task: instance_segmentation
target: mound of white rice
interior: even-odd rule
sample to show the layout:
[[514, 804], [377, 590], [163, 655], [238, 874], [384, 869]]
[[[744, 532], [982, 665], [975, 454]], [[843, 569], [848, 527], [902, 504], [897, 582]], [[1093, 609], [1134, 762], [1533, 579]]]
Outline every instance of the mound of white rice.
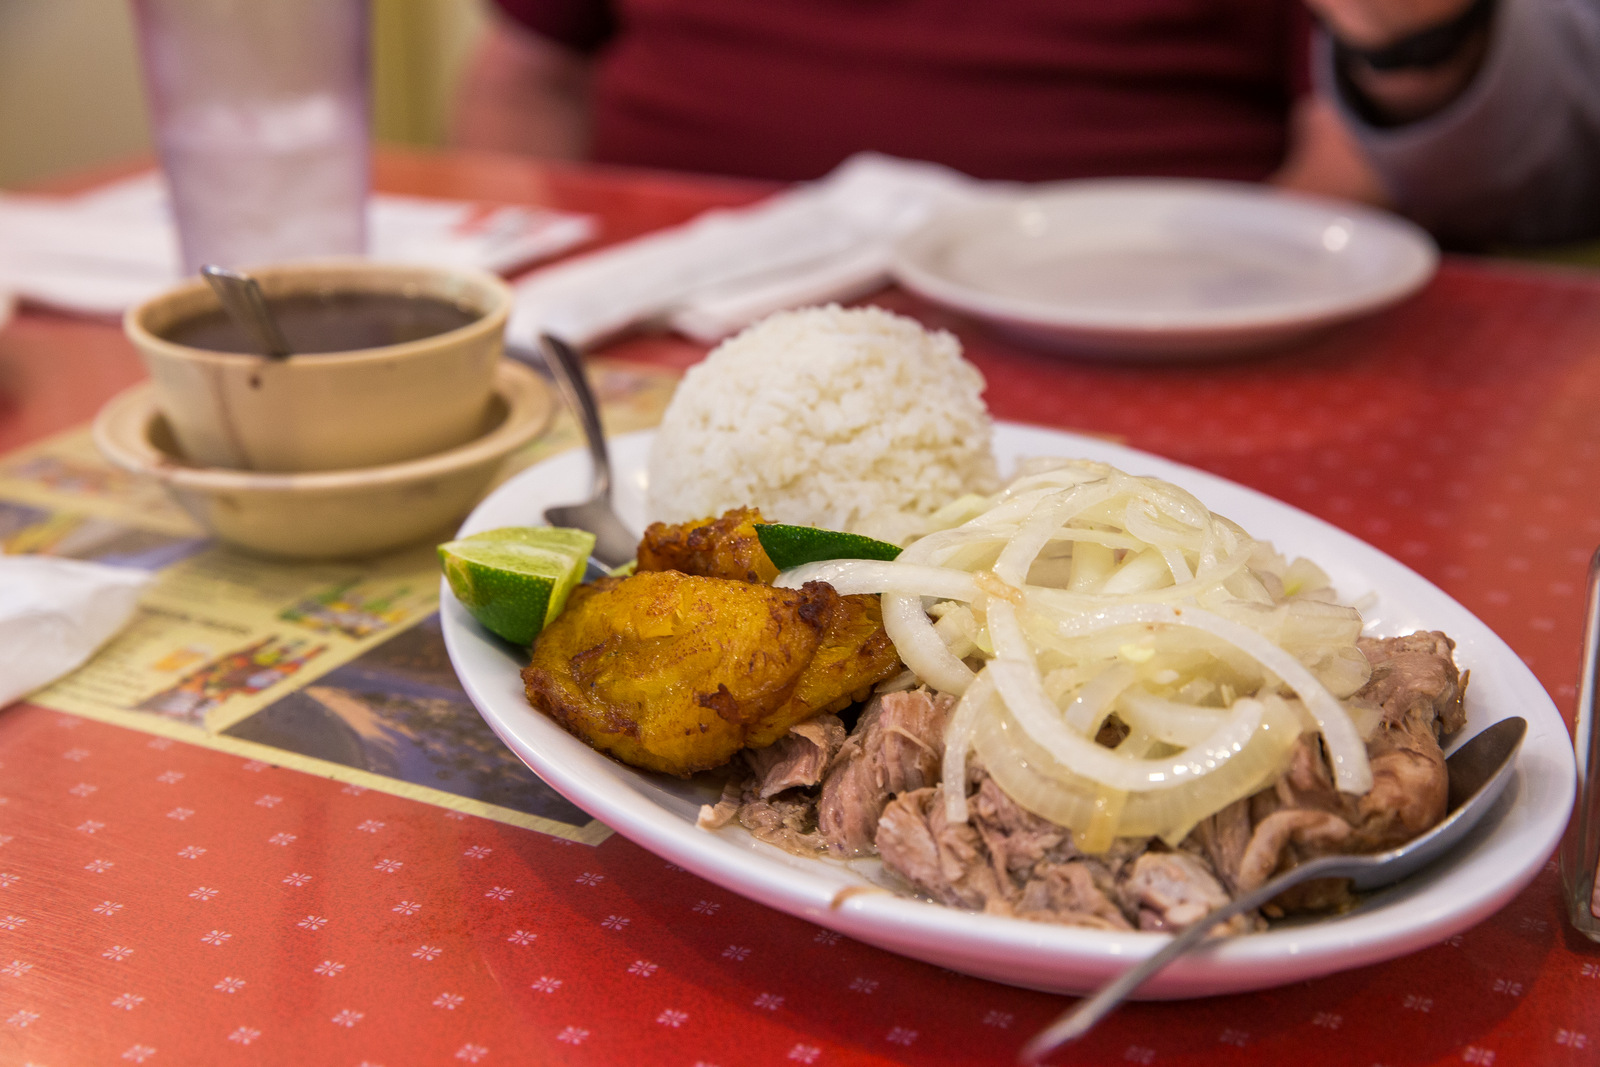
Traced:
[[991, 422], [980, 396], [985, 384], [979, 372], [962, 358], [958, 340], [946, 331], [928, 332], [913, 320], [872, 307], [848, 310], [832, 305], [775, 314], [724, 342], [688, 372], [669, 405], [653, 445], [649, 468], [649, 502], [653, 518], [676, 523], [720, 514], [731, 507], [757, 505], [769, 520], [849, 530], [897, 543], [919, 532], [920, 519], [964, 492], [988, 491], [996, 478]]

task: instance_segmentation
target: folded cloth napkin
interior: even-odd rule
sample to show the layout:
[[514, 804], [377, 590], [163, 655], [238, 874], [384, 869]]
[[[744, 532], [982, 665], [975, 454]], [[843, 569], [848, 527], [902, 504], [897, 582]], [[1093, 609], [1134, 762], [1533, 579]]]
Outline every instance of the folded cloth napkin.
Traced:
[[[86, 314], [115, 315], [179, 281], [181, 273], [164, 180], [155, 172], [116, 182], [71, 198], [0, 194], [0, 288], [36, 302]], [[370, 201], [369, 234], [372, 255], [375, 259], [477, 268], [506, 273], [591, 239], [597, 226], [592, 216], [519, 206], [491, 206], [459, 201], [377, 194]]]
[[151, 576], [143, 571], [88, 562], [47, 557], [0, 555], [0, 707], [5, 705], [78, 667], [102, 644], [126, 624]]
[[962, 205], [1005, 188], [974, 180], [942, 166], [867, 153], [851, 157], [823, 179], [804, 184], [744, 209], [712, 211], [682, 225], [543, 269], [516, 285], [517, 301], [507, 334], [514, 343], [531, 345], [545, 331], [582, 346], [641, 322], [660, 321], [698, 340], [715, 341], [776, 310], [807, 304], [850, 299], [886, 283], [895, 242], [942, 208]]

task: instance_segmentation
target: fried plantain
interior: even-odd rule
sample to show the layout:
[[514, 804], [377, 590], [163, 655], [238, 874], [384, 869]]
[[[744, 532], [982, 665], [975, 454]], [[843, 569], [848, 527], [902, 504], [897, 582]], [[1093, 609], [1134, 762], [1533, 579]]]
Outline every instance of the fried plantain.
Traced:
[[762, 748], [779, 740], [793, 725], [822, 713], [840, 711], [857, 701], [867, 699], [873, 686], [898, 672], [902, 665], [896, 650], [883, 625], [880, 598], [868, 595], [840, 596], [826, 583], [809, 583], [805, 588], [818, 585], [831, 595], [819, 645], [798, 682], [788, 704], [750, 732], [747, 747]]
[[637, 571], [677, 571], [688, 574], [767, 584], [779, 573], [760, 544], [754, 524], [766, 522], [757, 508], [736, 508], [717, 518], [675, 525], [657, 522], [648, 527], [637, 551]]
[[839, 709], [900, 666], [882, 625], [876, 597], [841, 597], [826, 583], [810, 583], [798, 590], [775, 589], [761, 584], [668, 571], [650, 571], [580, 587], [569, 600], [565, 611], [538, 636], [523, 676], [529, 701], [594, 747], [635, 766], [683, 776], [721, 765], [743, 747], [769, 745], [796, 723], [823, 711]]

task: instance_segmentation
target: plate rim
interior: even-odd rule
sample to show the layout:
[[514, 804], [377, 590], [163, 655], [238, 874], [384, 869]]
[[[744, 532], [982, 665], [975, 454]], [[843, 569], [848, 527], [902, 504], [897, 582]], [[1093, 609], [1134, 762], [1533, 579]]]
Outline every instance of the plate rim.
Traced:
[[[1042, 184], [942, 210], [893, 245], [890, 273], [906, 288], [939, 304], [1003, 325], [1157, 342], [1178, 336], [1309, 330], [1367, 314], [1397, 302], [1420, 290], [1436, 273], [1440, 255], [1438, 245], [1428, 232], [1406, 218], [1364, 205], [1249, 183], [1215, 179], [1139, 178], [1079, 179]], [[1044, 301], [987, 292], [949, 278], [925, 262], [935, 246], [946, 247], [965, 229], [977, 227], [1028, 202], [1077, 201], [1111, 194], [1150, 200], [1180, 198], [1244, 205], [1270, 203], [1352, 220], [1374, 239], [1390, 241], [1413, 257], [1408, 269], [1388, 284], [1347, 298], [1300, 302], [1274, 314], [1251, 309], [1192, 310], [1157, 316], [1060, 308]]]
[[[562, 749], [600, 767], [602, 779], [639, 775], [586, 747], [528, 706], [519, 689], [505, 707], [477, 673], [462, 666], [469, 653], [491, 647], [509, 662], [512, 653], [480, 630], [441, 583], [441, 625], [449, 654], [473, 703], [497, 735], [555, 789], [586, 811], [644, 848], [728, 890], [879, 947], [991, 980], [1059, 992], [1081, 992], [1159, 947], [1166, 935], [1078, 929], [973, 913], [884, 893], [860, 893], [840, 902], [812, 860], [767, 854], [715, 834], [706, 834], [667, 808], [629, 790], [620, 799], [604, 796], [605, 783], [586, 781], [578, 768], [563, 769], [557, 761]], [[1503, 906], [1532, 881], [1560, 841], [1574, 794], [1576, 771], [1565, 723], [1555, 705], [1522, 660], [1481, 620], [1406, 565], [1324, 520], [1239, 483], [1139, 450], [1055, 429], [998, 421], [997, 434], [1044, 437], [1058, 450], [1074, 449], [1157, 465], [1159, 476], [1175, 473], [1219, 485], [1358, 549], [1359, 562], [1404, 576], [1418, 588], [1429, 612], [1448, 604], [1469, 624], [1451, 635], [1496, 655], [1497, 687], [1514, 689], [1531, 704], [1518, 709], [1530, 722], [1529, 739], [1493, 827], [1473, 836], [1463, 863], [1471, 863], [1477, 850], [1506, 844], [1502, 822], [1520, 818], [1530, 825], [1515, 827], [1520, 864], [1451, 906], [1427, 908], [1412, 916], [1405, 902], [1344, 918], [1240, 938], [1173, 964], [1144, 994], [1152, 998], [1202, 996], [1268, 987], [1397, 958], [1472, 926]], [[480, 518], [519, 491], [519, 480], [548, 476], [553, 463], [588, 471], [586, 457], [569, 451], [528, 469], [492, 493], [462, 525], [463, 534], [482, 527]], [[1353, 939], [1351, 924], [1376, 915], [1402, 927]], [[651, 430], [613, 440], [614, 455], [630, 455], [648, 443]], [[1554, 792], [1536, 807], [1524, 797], [1531, 787]], [[529, 508], [537, 522], [543, 503]]]

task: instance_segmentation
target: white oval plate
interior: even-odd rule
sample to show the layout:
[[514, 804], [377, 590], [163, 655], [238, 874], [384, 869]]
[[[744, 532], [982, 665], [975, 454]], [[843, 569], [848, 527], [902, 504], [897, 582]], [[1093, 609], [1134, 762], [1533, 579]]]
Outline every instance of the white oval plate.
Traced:
[[[1304, 555], [1320, 563], [1347, 597], [1375, 594], [1368, 631], [1389, 636], [1420, 628], [1441, 629], [1457, 640], [1457, 660], [1472, 671], [1463, 739], [1502, 717], [1521, 714], [1530, 724], [1513, 780], [1496, 808], [1457, 851], [1433, 868], [1387, 891], [1353, 914], [1235, 939], [1179, 960], [1140, 990], [1145, 998], [1193, 997], [1274, 986], [1401, 956], [1472, 926], [1505, 904], [1533, 878], [1558, 841], [1573, 803], [1575, 771], [1571, 742], [1556, 707], [1521, 659], [1478, 619], [1423, 578], [1365, 543], [1310, 515], [1244, 487], [1146, 453], [1058, 431], [1000, 424], [995, 439], [1003, 470], [1019, 456], [1080, 455], [1175, 482], [1291, 556]], [[710, 833], [695, 828], [698, 806], [717, 799], [709, 786], [639, 772], [598, 754], [527, 704], [519, 672], [526, 656], [480, 629], [445, 587], [442, 593], [443, 630], [453, 664], [470, 696], [491, 727], [536, 773], [575, 804], [645, 848], [727, 889], [882, 948], [981, 977], [1049, 991], [1081, 992], [1098, 986], [1162, 944], [1166, 935], [1069, 928], [967, 912], [873, 891], [874, 865], [798, 858], [756, 841], [739, 828]], [[486, 498], [462, 527], [463, 535], [502, 526], [541, 524], [544, 507], [587, 497], [589, 470], [586, 454], [572, 451], [522, 472]], [[612, 441], [619, 507], [625, 521], [643, 529], [645, 471], [651, 434], [646, 431]]]
[[1121, 179], [1053, 183], [938, 215], [898, 244], [893, 271], [903, 285], [928, 299], [988, 321], [1000, 329], [1049, 346], [1103, 355], [1179, 359], [1221, 355], [1275, 344], [1387, 306], [1418, 290], [1437, 269], [1438, 249], [1426, 232], [1401, 218], [1357, 205], [1285, 192], [1254, 184], [1174, 179]]

